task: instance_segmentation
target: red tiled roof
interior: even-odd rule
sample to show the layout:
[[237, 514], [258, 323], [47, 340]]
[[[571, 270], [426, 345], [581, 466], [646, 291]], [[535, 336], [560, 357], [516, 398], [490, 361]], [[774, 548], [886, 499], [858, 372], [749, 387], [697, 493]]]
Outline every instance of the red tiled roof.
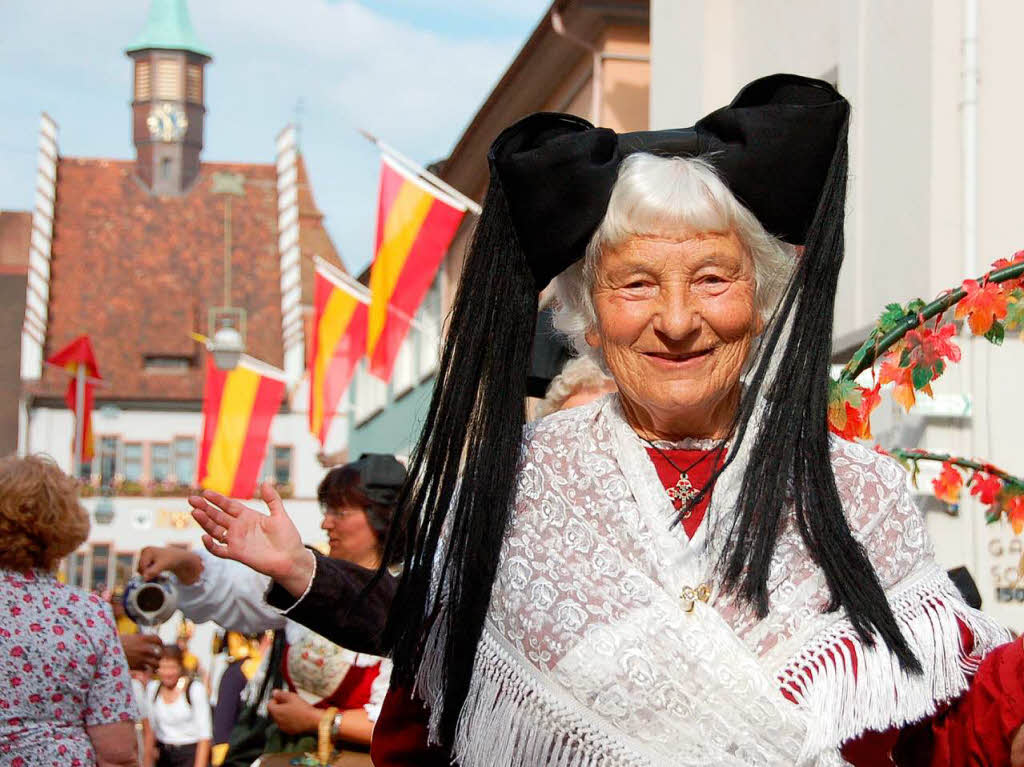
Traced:
[[[207, 334], [207, 310], [223, 304], [224, 197], [212, 193], [211, 178], [217, 172], [241, 173], [245, 178], [245, 197], [232, 197], [232, 305], [247, 309], [247, 352], [277, 367], [282, 365], [281, 306], [277, 222], [278, 216], [275, 166], [268, 164], [203, 163], [198, 181], [184, 197], [152, 197], [135, 175], [132, 161], [73, 158], [59, 159], [52, 250], [49, 316], [45, 355], [49, 356], [80, 334], [89, 333], [106, 385], [96, 391], [97, 400], [200, 400], [204, 374], [200, 346], [188, 337], [191, 331]], [[302, 247], [315, 247], [318, 255], [338, 263], [337, 254], [323, 226], [300, 158], [300, 218]], [[143, 359], [148, 355], [191, 357], [193, 364], [187, 373], [146, 371]], [[45, 368], [41, 381], [29, 384], [29, 390], [41, 396], [60, 396], [65, 389], [64, 373]]]

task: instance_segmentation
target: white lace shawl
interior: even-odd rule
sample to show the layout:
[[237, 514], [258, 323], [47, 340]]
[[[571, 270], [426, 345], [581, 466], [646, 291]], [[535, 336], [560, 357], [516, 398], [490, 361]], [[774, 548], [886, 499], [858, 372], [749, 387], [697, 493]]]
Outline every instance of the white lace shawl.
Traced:
[[[834, 439], [831, 460], [852, 530], [868, 551], [905, 636], [925, 669], [923, 676], [907, 676], [881, 643], [865, 646], [841, 612], [823, 613], [829, 592], [793, 524], [787, 526], [778, 542], [769, 577], [770, 613], [760, 621], [749, 607], [715, 591], [709, 603], [682, 610], [681, 589], [708, 580], [694, 549], [705, 537], [690, 542], [680, 525], [671, 526], [675, 512], [639, 439], [625, 422], [615, 394], [593, 404], [553, 415], [526, 428], [516, 504], [476, 657], [470, 691], [460, 717], [453, 755], [460, 767], [507, 767], [621, 765], [843, 764], [837, 748], [853, 735], [919, 720], [964, 690], [978, 657], [1011, 637], [988, 618], [967, 606], [937, 563], [922, 517], [906, 491], [905, 474], [897, 463], [854, 443]], [[744, 461], [742, 453], [718, 482], [703, 529], [719, 529], [735, 498]], [[441, 639], [436, 633], [430, 638], [416, 688], [437, 715], [442, 679], [430, 647]], [[974, 656], [964, 658], [957, 618], [974, 633]], [[797, 705], [781, 695], [785, 686]]]

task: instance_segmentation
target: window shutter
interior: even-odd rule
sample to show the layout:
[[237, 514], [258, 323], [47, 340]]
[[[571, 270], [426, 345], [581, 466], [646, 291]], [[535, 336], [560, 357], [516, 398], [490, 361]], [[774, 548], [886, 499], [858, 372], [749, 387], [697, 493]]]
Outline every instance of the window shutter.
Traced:
[[151, 65], [149, 61], [138, 61], [135, 70], [135, 101], [147, 101], [151, 99], [152, 92], [151, 77]]
[[156, 98], [162, 100], [181, 100], [181, 75], [180, 62], [173, 59], [158, 59], [156, 70]]
[[189, 102], [197, 104], [201, 104], [203, 100], [202, 95], [202, 70], [200, 66], [195, 64], [188, 64], [186, 71], [187, 80], [186, 87], [186, 97]]

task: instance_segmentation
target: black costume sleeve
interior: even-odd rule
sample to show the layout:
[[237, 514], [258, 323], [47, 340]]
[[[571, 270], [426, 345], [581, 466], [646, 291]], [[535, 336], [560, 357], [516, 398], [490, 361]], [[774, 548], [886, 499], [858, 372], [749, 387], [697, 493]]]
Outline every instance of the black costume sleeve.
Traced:
[[280, 610], [287, 610], [287, 617], [309, 628], [333, 642], [350, 650], [378, 655], [386, 654], [381, 642], [384, 626], [397, 585], [396, 579], [388, 573], [379, 578], [364, 595], [363, 591], [377, 572], [344, 560], [331, 559], [313, 550], [316, 561], [315, 575], [307, 593], [298, 601], [277, 583], [273, 582], [266, 596], [267, 603]]

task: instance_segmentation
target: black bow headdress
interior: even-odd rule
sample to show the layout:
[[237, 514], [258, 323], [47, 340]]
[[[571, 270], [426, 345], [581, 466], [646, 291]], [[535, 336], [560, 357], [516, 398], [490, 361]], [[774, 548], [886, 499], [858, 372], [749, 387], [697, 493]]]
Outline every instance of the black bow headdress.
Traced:
[[[720, 570], [724, 585], [751, 602], [762, 616], [768, 611], [767, 575], [785, 509], [795, 504], [797, 526], [828, 580], [834, 608], [843, 607], [861, 637], [870, 642], [877, 633], [908, 668], [920, 668], [898, 627], [868, 557], [849, 531], [832, 474], [826, 416], [833, 305], [842, 258], [849, 104], [830, 84], [793, 75], [772, 75], [745, 86], [730, 105], [709, 114], [691, 128], [619, 134], [570, 115], [542, 113], [525, 118], [501, 133], [489, 152], [491, 181], [456, 296], [431, 404], [399, 504], [400, 520], [408, 536], [404, 570], [388, 626], [398, 682], [410, 684], [420, 661], [429, 622], [444, 620], [442, 738], [450, 743], [466, 693], [516, 487], [527, 377], [540, 288], [579, 259], [605, 214], [622, 159], [633, 152], [704, 158], [767, 231], [805, 250], [761, 346], [761, 357], [750, 376], [734, 426], [733, 445], [749, 438], [752, 447]], [[747, 432], [758, 396], [764, 393], [763, 412]], [[783, 354], [785, 373], [770, 374], [774, 355]], [[435, 556], [443, 525], [448, 543], [444, 557]], [[438, 594], [444, 594], [444, 608], [439, 613]]]

